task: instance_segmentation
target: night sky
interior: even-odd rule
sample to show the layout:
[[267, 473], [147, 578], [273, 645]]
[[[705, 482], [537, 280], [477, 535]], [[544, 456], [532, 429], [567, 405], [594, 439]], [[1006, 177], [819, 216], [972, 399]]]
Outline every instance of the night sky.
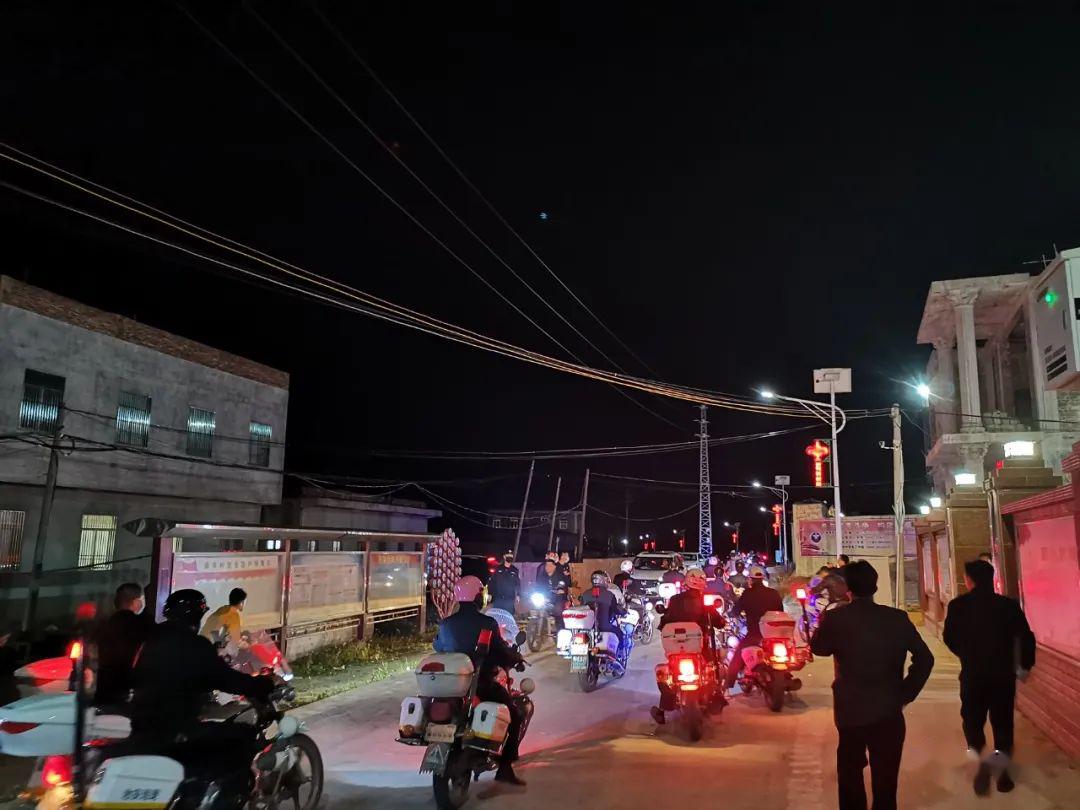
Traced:
[[[929, 355], [913, 341], [931, 280], [1034, 270], [1041, 255], [1080, 244], [1080, 70], [1074, 36], [1080, 15], [1060, 4], [981, 3], [931, 11], [755, 2], [707, 4], [476, 3], [324, 2], [318, 6], [504, 216], [563, 279], [662, 380], [744, 395], [765, 384], [792, 395], [810, 396], [813, 367], [852, 366], [856, 390], [841, 403], [854, 408], [886, 407], [896, 400], [920, 419], [910, 388]], [[262, 89], [170, 2], [45, 3], [7, 2], [0, 14], [0, 136], [7, 143], [221, 233], [391, 300], [539, 351], [567, 356], [459, 265]], [[208, 266], [0, 189], [5, 236], [3, 273], [280, 368], [292, 374], [288, 469], [369, 478], [442, 480], [520, 474], [494, 483], [449, 483], [432, 488], [479, 510], [514, 505], [520, 497], [527, 463], [393, 460], [370, 455], [370, 449], [509, 450], [692, 440], [697, 408], [681, 403], [641, 400], [682, 427], [679, 431], [600, 384], [558, 375], [234, 280]], [[363, 169], [494, 285], [587, 363], [610, 368], [449, 217], [237, 2], [187, 2], [185, 6]], [[484, 207], [304, 3], [255, 3], [255, 7], [335, 88], [382, 139], [562, 314], [628, 372], [654, 376], [590, 319]], [[841, 443], [846, 512], [887, 513], [891, 499], [887, 419], [853, 423]], [[806, 485], [809, 471], [802, 447], [822, 430], [713, 450], [713, 481], [734, 485], [784, 472]], [[594, 472], [696, 481], [696, 453], [590, 462]], [[647, 518], [692, 505], [695, 493], [634, 488], [631, 514]], [[713, 410], [712, 434], [731, 435], [798, 426], [790, 420]], [[554, 475], [563, 474], [576, 503], [585, 462], [540, 463], [534, 505], [549, 506]], [[908, 502], [912, 509], [927, 495], [920, 432], [906, 424]], [[5, 163], [0, 179], [104, 213], [109, 210]], [[717, 498], [713, 520], [752, 518], [760, 502]], [[606, 511], [622, 513], [623, 486], [596, 483], [590, 498]], [[695, 529], [696, 512], [638, 530]], [[589, 516], [595, 533], [622, 532], [619, 523]]]

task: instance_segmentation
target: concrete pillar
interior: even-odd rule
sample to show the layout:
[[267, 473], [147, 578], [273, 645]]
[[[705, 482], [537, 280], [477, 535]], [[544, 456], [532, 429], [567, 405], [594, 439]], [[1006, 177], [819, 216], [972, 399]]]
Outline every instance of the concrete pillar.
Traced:
[[975, 333], [974, 305], [978, 294], [978, 289], [964, 289], [950, 292], [950, 298], [953, 302], [956, 322], [956, 334], [959, 380], [962, 431], [969, 432], [982, 430], [982, 407], [980, 398], [977, 349]]
[[996, 341], [995, 361], [997, 372], [998, 392], [998, 408], [1011, 416], [1016, 417], [1015, 392], [1013, 381], [1011, 344], [1008, 337]]
[[986, 412], [993, 412], [999, 410], [998, 390], [996, 369], [997, 363], [997, 356], [996, 343], [988, 342], [979, 354], [979, 372], [981, 385], [981, 392], [984, 397], [983, 405]]
[[958, 409], [956, 401], [955, 367], [953, 347], [953, 339], [949, 338], [937, 338], [933, 343], [937, 357], [937, 373], [931, 385], [936, 420], [937, 436], [957, 432], [957, 414]]

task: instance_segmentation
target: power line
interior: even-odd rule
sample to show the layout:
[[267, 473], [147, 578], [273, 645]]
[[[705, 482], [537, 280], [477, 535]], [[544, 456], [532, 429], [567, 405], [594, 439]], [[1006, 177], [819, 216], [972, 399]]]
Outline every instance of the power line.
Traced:
[[587, 508], [607, 517], [616, 519], [620, 521], [625, 521], [647, 523], [657, 522], [672, 518], [686, 513], [698, 508], [699, 504], [697, 501], [685, 508], [669, 514], [644, 518], [630, 517], [614, 514], [601, 509], [595, 505], [589, 504]]

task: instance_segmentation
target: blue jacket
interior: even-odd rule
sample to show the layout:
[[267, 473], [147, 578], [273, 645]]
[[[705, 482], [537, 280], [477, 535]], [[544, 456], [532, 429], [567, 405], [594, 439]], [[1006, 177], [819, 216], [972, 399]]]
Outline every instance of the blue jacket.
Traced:
[[438, 633], [434, 642], [435, 651], [441, 653], [462, 653], [470, 656], [475, 666], [480, 664], [476, 649], [482, 630], [490, 630], [492, 635], [488, 654], [484, 664], [486, 669], [498, 666], [510, 668], [523, 658], [503, 640], [496, 619], [481, 612], [474, 602], [460, 602], [458, 611], [440, 622]]

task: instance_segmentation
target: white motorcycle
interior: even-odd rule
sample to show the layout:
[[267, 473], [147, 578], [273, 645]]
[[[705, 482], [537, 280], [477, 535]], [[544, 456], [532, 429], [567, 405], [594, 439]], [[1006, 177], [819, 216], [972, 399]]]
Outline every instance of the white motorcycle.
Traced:
[[640, 620], [637, 610], [631, 608], [619, 619], [625, 638], [624, 648], [620, 648], [618, 634], [596, 628], [596, 613], [586, 605], [563, 610], [564, 627], [557, 636], [557, 651], [560, 656], [570, 660], [570, 672], [577, 676], [581, 691], [588, 693], [596, 689], [601, 677], [620, 678], [625, 674], [633, 644], [634, 631]]

